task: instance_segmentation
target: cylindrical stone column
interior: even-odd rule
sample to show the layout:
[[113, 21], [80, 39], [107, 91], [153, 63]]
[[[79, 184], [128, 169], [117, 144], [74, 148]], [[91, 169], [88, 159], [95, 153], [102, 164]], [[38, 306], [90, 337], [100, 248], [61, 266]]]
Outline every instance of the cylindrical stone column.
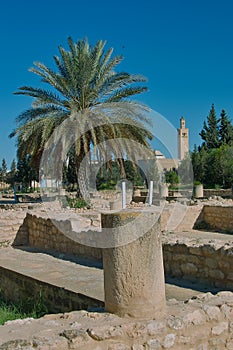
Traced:
[[[133, 317], [153, 318], [159, 315], [164, 308], [165, 304], [165, 288], [160, 225], [158, 213], [150, 212], [132, 212], [127, 211], [109, 214], [102, 214], [101, 220], [103, 229], [110, 229], [109, 234], [113, 234], [118, 243], [117, 235], [121, 236], [123, 232], [130, 242], [123, 245], [103, 249], [104, 284], [105, 296], [105, 307], [106, 311], [117, 314], [121, 316], [127, 315]], [[140, 235], [139, 229], [144, 233]], [[135, 236], [135, 239], [130, 239]]]
[[168, 196], [168, 185], [166, 184], [161, 184], [159, 189], [160, 193], [160, 197], [163, 198], [169, 197]]
[[203, 193], [203, 184], [198, 184], [200, 185], [195, 185], [194, 188], [194, 198], [203, 198], [204, 194]]

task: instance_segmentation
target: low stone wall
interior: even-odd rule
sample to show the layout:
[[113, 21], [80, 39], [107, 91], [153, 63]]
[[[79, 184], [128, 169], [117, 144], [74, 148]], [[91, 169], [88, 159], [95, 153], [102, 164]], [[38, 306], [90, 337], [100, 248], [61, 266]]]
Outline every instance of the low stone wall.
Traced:
[[221, 232], [224, 232], [233, 233], [233, 206], [223, 206], [219, 205], [213, 206], [205, 205], [202, 210], [200, 215], [195, 225], [195, 228], [207, 228], [217, 230]]
[[211, 197], [215, 196], [219, 196], [224, 198], [225, 197], [230, 198], [228, 197], [232, 198], [232, 190], [231, 188], [229, 189], [204, 189], [203, 194], [204, 192], [204, 197], [208, 198]]
[[233, 274], [232, 270], [233, 254], [233, 244], [221, 242], [222, 241], [214, 241], [211, 243], [206, 239], [196, 239], [196, 243], [194, 236], [193, 236], [188, 239], [176, 239], [179, 237], [174, 234], [169, 234], [164, 238], [163, 247], [163, 251], [165, 274], [171, 277], [178, 277], [186, 280], [206, 283], [211, 286], [224, 290], [233, 291]]
[[100, 301], [82, 294], [78, 294], [66, 289], [41, 281], [8, 269], [0, 266], [0, 275], [1, 297], [7, 300], [11, 300], [12, 302], [19, 303], [23, 301], [28, 305], [33, 305], [38, 303], [46, 306], [47, 311], [51, 313], [68, 312], [74, 310], [80, 310], [85, 309], [85, 310], [98, 307], [103, 307], [104, 303]]
[[15, 246], [23, 245], [27, 245], [41, 249], [50, 250], [57, 252], [68, 254], [76, 255], [82, 257], [94, 259], [99, 261], [102, 260], [102, 250], [98, 248], [92, 247], [78, 243], [64, 234], [63, 232], [67, 232], [67, 233], [71, 231], [71, 224], [69, 220], [65, 220], [51, 219], [40, 215], [27, 213], [22, 226], [19, 231], [14, 243]]
[[[187, 280], [193, 280], [203, 282], [215, 287], [233, 291], [233, 274], [232, 270], [233, 254], [233, 245], [229, 243], [219, 242], [214, 241], [210, 244], [208, 240], [200, 239], [195, 239], [193, 235], [189, 238], [184, 239], [180, 239], [178, 234], [170, 234], [168, 233], [163, 235], [163, 252], [165, 275], [172, 277], [178, 277]], [[67, 226], [67, 231], [71, 229], [69, 220], [61, 221], [62, 231], [55, 226], [52, 220], [47, 218], [28, 213], [19, 232], [19, 236], [16, 240], [17, 244], [23, 243], [25, 245], [29, 245], [37, 248], [56, 251], [62, 253], [70, 254], [102, 261], [102, 249], [80, 244], [63, 234], [62, 232]], [[217, 213], [222, 207], [205, 207], [208, 209], [213, 209]], [[226, 209], [231, 209], [233, 214], [233, 208], [223, 207]], [[20, 238], [20, 231], [22, 235]]]
[[31, 319], [8, 321], [5, 325], [0, 327], [0, 350], [19, 349], [24, 350], [35, 349], [46, 350], [50, 349], [63, 350], [79, 349], [92, 350], [152, 350], [159, 349], [188, 350], [221, 350], [225, 349], [232, 350], [233, 346], [233, 294], [229, 292], [222, 292], [215, 295], [207, 293], [185, 302], [178, 302], [173, 299], [167, 302], [166, 310], [163, 316], [150, 319], [121, 318], [107, 313], [98, 313], [82, 311], [56, 315], [46, 315], [38, 320]]

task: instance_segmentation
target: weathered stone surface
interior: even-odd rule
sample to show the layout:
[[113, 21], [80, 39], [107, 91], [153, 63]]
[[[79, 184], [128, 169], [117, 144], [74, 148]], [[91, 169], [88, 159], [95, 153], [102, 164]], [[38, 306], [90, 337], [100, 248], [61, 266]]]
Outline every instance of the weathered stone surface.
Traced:
[[187, 344], [190, 345], [191, 343], [191, 337], [187, 336], [184, 336], [182, 335], [178, 337], [178, 339], [177, 343], [187, 345]]
[[203, 305], [203, 308], [202, 308], [207, 315], [209, 320], [214, 320], [219, 321], [221, 317], [221, 313], [219, 307], [215, 306], [207, 305]]
[[19, 325], [18, 326], [22, 325], [29, 324], [35, 319], [33, 318], [26, 318], [24, 319], [19, 319], [7, 321], [6, 320], [5, 325], [17, 325], [15, 326]]
[[166, 325], [164, 321], [155, 320], [150, 322], [146, 325], [146, 330], [148, 335], [151, 336], [153, 336], [164, 331], [165, 331], [166, 327]]
[[186, 275], [194, 275], [198, 270], [197, 266], [192, 263], [188, 263], [190, 262], [183, 264], [182, 264], [180, 268], [181, 268], [182, 272]]
[[70, 342], [74, 342], [74, 339], [77, 345], [80, 345], [85, 343], [90, 340], [90, 339], [87, 333], [86, 332], [75, 329], [67, 329], [69, 330], [65, 330], [59, 334], [62, 336], [66, 338]]
[[224, 273], [221, 271], [217, 269], [214, 269], [209, 271], [209, 276], [214, 279], [217, 280], [223, 280], [224, 278]]
[[169, 328], [177, 330], [184, 328], [184, 324], [181, 318], [177, 317], [173, 315], [174, 316], [169, 317], [168, 321], [167, 322], [167, 323], [169, 327]]
[[231, 333], [231, 335], [227, 340], [226, 344], [226, 348], [229, 350], [233, 350], [233, 336]]
[[133, 343], [132, 348], [131, 350], [144, 350], [145, 349], [143, 345], [141, 344], [134, 344]]
[[175, 345], [176, 334], [172, 333], [170, 333], [166, 335], [162, 345], [163, 345], [163, 348], [168, 349], [172, 347], [173, 347], [174, 343]]
[[5, 343], [0, 346], [0, 350], [22, 350], [20, 349], [27, 350], [33, 350], [33, 346], [32, 342], [27, 340], [21, 339], [17, 339], [15, 340], [9, 341]]
[[[33, 349], [40, 350], [67, 350], [69, 347], [68, 343], [69, 343], [67, 339], [62, 337], [55, 337], [57, 338], [51, 337], [51, 339], [46, 338], [34, 339], [33, 340]], [[23, 350], [27, 350], [25, 349], [23, 348]]]
[[212, 334], [215, 335], [219, 336], [220, 335], [228, 330], [228, 322], [220, 322], [220, 323], [212, 328]]
[[107, 327], [109, 326], [104, 326], [102, 327], [96, 327], [93, 329], [89, 329], [88, 332], [89, 336], [95, 340], [99, 341], [103, 340], [110, 339], [123, 336], [123, 331], [121, 327], [119, 326], [113, 326]]
[[224, 317], [230, 320], [233, 318], [233, 309], [229, 306], [227, 304], [223, 304], [220, 308], [221, 312], [223, 313]]
[[147, 341], [144, 345], [145, 349], [148, 350], [152, 350], [161, 349], [162, 347], [160, 341], [157, 339], [151, 339]]
[[[124, 318], [120, 319], [115, 316], [104, 313], [94, 313], [80, 312], [61, 315], [49, 315], [40, 320], [18, 321], [0, 327], [0, 350], [35, 350], [62, 350], [75, 349], [96, 350], [121, 349], [141, 350], [169, 348], [170, 344], [174, 343], [170, 348], [186, 350], [224, 349], [233, 350], [233, 344], [233, 294], [229, 292], [221, 292], [215, 296], [207, 293], [185, 304], [177, 301], [168, 304], [164, 316], [161, 320], [141, 320], [137, 322]], [[224, 278], [219, 280], [219, 287], [232, 282], [232, 249], [231, 245], [216, 244], [216, 242], [205, 242], [196, 240], [192, 242], [185, 238], [185, 243], [179, 238], [182, 248], [175, 251], [179, 244], [171, 244], [167, 242], [166, 261], [173, 267], [173, 271], [179, 271], [183, 277], [185, 275], [178, 265], [181, 262], [194, 264], [198, 269], [195, 274], [198, 278], [199, 274], [208, 281], [217, 282], [213, 279], [218, 275], [211, 276], [210, 271], [220, 271], [224, 274]], [[111, 335], [99, 340], [92, 338], [85, 330], [93, 330], [93, 334], [100, 334], [101, 327], [106, 327], [104, 332], [112, 326]], [[46, 244], [49, 222], [44, 225], [41, 219], [42, 230], [44, 235], [43, 244]], [[66, 245], [62, 237], [58, 235], [58, 243], [65, 249]], [[83, 338], [84, 333], [89, 341], [79, 343]], [[73, 249], [71, 244], [68, 249]], [[173, 258], [177, 253], [177, 258]]]
[[225, 349], [226, 342], [225, 340], [220, 338], [221, 337], [214, 337], [216, 338], [211, 338], [209, 341], [209, 347], [211, 350], [214, 349]]
[[183, 319], [184, 324], [187, 325], [201, 325], [205, 323], [207, 318], [204, 312], [200, 310], [196, 310], [192, 312], [185, 315]]
[[197, 349], [198, 350], [208, 350], [208, 344], [207, 343], [205, 344], [200, 344]]
[[132, 348], [126, 344], [122, 343], [119, 342], [119, 343], [112, 344], [108, 345], [108, 350], [129, 350]]
[[[128, 315], [132, 317], [141, 317], [148, 318], [155, 317], [165, 308], [165, 288], [163, 266], [162, 252], [161, 233], [158, 213], [154, 212], [127, 212], [119, 212], [115, 214], [102, 214], [102, 228], [109, 231], [109, 235], [113, 235], [113, 239], [115, 239], [115, 245], [110, 248], [103, 249], [104, 282], [105, 294], [105, 309], [110, 312], [115, 313], [121, 316]], [[123, 239], [127, 238], [129, 243], [125, 243], [125, 245], [119, 245], [119, 239]], [[148, 225], [149, 229], [142, 235], [141, 232]], [[124, 227], [124, 236], [122, 233], [122, 227]], [[135, 238], [132, 241], [132, 234]]]

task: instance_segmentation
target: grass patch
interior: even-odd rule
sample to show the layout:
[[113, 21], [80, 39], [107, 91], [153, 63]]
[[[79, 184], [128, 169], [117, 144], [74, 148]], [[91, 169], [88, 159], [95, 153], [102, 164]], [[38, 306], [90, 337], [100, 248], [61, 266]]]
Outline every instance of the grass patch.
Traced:
[[28, 314], [22, 312], [18, 306], [13, 304], [7, 303], [2, 300], [0, 300], [0, 325], [3, 325], [6, 321], [10, 320], [21, 319], [29, 317], [33, 317], [32, 315], [28, 316]]
[[0, 295], [0, 325], [3, 325], [6, 321], [18, 319], [22, 319], [30, 317], [35, 318], [39, 318], [43, 316], [47, 313], [47, 309], [43, 301], [43, 296], [41, 291], [36, 301], [31, 298], [15, 303], [5, 300], [1, 294]]
[[72, 208], [90, 208], [90, 207], [86, 201], [84, 199], [80, 198], [67, 198], [68, 205]]

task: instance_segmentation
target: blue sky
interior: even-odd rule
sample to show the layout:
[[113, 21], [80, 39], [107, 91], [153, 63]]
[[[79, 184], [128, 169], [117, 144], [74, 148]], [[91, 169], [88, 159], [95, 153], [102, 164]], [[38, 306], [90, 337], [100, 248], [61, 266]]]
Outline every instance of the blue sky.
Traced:
[[31, 101], [28, 97], [12, 95], [17, 88], [24, 85], [40, 86], [39, 77], [27, 71], [35, 61], [40, 61], [51, 67], [53, 63], [53, 55], [58, 53], [57, 47], [61, 45], [67, 48], [67, 39], [70, 35], [75, 41], [86, 36], [93, 45], [98, 39], [107, 40], [107, 45], [113, 47], [115, 54], [122, 54], [125, 58], [118, 68], [133, 73], [140, 73], [148, 78], [149, 91], [137, 98], [165, 117], [177, 128], [181, 116], [186, 117], [186, 124], [190, 129], [190, 148], [193, 149], [194, 143], [200, 144], [201, 140], [198, 135], [213, 102], [218, 115], [223, 107], [233, 119], [233, 2], [229, 0], [216, 1], [202, 0], [176, 0], [112, 1], [42, 0], [37, 2], [9, 0], [1, 3], [0, 20], [1, 37], [0, 74], [1, 78], [0, 93], [0, 161], [4, 156], [9, 166], [16, 153], [15, 140], [9, 139], [8, 135], [15, 126], [15, 119], [19, 113], [30, 106]]

